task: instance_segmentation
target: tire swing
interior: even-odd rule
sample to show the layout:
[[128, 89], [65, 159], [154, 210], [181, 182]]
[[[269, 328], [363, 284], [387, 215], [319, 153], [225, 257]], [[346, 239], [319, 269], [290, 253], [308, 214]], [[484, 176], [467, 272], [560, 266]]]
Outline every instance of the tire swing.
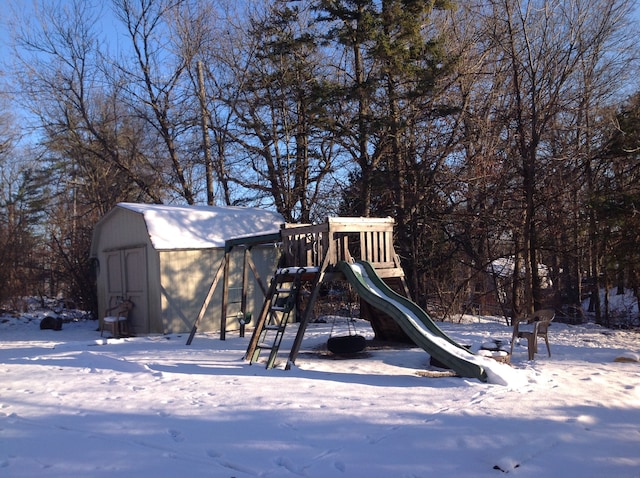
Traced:
[[336, 355], [346, 355], [359, 353], [366, 348], [366, 341], [364, 337], [356, 334], [357, 335], [350, 335], [330, 337], [327, 342], [327, 347], [329, 351]]
[[349, 306], [349, 317], [347, 318], [348, 330], [348, 335], [333, 336], [334, 329], [336, 324], [337, 317], [334, 315], [330, 336], [327, 342], [327, 350], [336, 355], [347, 355], [359, 353], [365, 349], [366, 345], [366, 340], [364, 336], [358, 334], [353, 320], [351, 306]]

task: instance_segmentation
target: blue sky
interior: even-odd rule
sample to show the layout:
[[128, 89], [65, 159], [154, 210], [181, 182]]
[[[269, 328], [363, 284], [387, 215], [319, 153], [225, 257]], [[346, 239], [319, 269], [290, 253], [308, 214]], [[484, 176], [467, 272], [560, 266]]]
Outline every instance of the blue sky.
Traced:
[[20, 0], [17, 2], [11, 2], [7, 0], [0, 0], [0, 52], [2, 52], [2, 60], [4, 60], [8, 52], [8, 44], [10, 37], [7, 25], [7, 20], [11, 15], [11, 10], [9, 5], [13, 3], [15, 6]]
[[[12, 57], [11, 52], [11, 23], [15, 21], [16, 13], [20, 16], [28, 17], [33, 14], [34, 5], [38, 0], [0, 0], [0, 94], [5, 93], [9, 96], [13, 93], [7, 73], [11, 68]], [[102, 29], [109, 43], [110, 48], [118, 49], [118, 37], [116, 33], [116, 27], [117, 23], [113, 17], [109, 0], [102, 3], [86, 1], [87, 5], [93, 4], [102, 9], [102, 19], [103, 25]], [[56, 3], [71, 3], [71, 0], [45, 0], [45, 3], [51, 2], [51, 4]]]

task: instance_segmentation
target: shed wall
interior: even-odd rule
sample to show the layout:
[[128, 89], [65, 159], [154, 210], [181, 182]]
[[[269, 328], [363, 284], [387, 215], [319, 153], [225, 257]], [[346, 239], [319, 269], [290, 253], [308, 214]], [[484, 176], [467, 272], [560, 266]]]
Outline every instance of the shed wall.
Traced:
[[[125, 295], [133, 299], [134, 307], [131, 313], [132, 333], [139, 335], [150, 334], [185, 333], [190, 331], [197, 317], [224, 256], [224, 248], [158, 251], [152, 245], [143, 213], [116, 206], [96, 225], [91, 251], [92, 256], [98, 259], [97, 293], [100, 318], [104, 317], [104, 311]], [[236, 246], [231, 253], [227, 323], [227, 331], [239, 328], [237, 316], [241, 309], [241, 293], [244, 258], [244, 249]], [[251, 255], [263, 284], [267, 287], [277, 264], [278, 256], [277, 249], [272, 246], [254, 246]], [[204, 332], [216, 332], [220, 330], [222, 312], [221, 307], [224, 280], [221, 278], [204, 316], [198, 325], [198, 330]], [[264, 296], [253, 273], [249, 270], [247, 286], [247, 310], [255, 319], [263, 304]], [[127, 288], [127, 282], [136, 286]]]
[[[259, 277], [264, 287], [269, 288], [270, 281], [277, 266], [280, 255], [279, 251], [276, 247], [266, 245], [252, 248], [251, 252], [251, 256], [256, 268], [259, 273]], [[251, 271], [249, 271], [247, 285], [249, 298], [247, 308], [252, 315], [251, 325], [254, 325], [264, 304], [265, 297], [262, 290], [258, 284], [258, 280]], [[241, 249], [235, 252], [238, 254], [238, 261], [243, 260], [241, 256]], [[230, 314], [233, 312], [231, 304], [228, 309]], [[242, 276], [239, 276], [238, 280], [241, 285]]]
[[[224, 256], [224, 249], [206, 249], [205, 250], [171, 251], [160, 251], [160, 272], [163, 333], [183, 333], [189, 331], [198, 315], [220, 263]], [[200, 331], [216, 330], [215, 325], [219, 328], [219, 304], [221, 300], [222, 283], [221, 281], [199, 326]], [[217, 322], [213, 319], [218, 314]]]
[[143, 216], [134, 212], [118, 208], [111, 211], [100, 223], [93, 240], [92, 255], [98, 259], [97, 291], [99, 312], [101, 319], [106, 309], [121, 301], [123, 296], [131, 298], [135, 305], [130, 315], [131, 331], [136, 334], [145, 334], [157, 330], [151, 319], [157, 316], [159, 300], [154, 301], [149, 292], [157, 289], [148, 287], [159, 281], [152, 275], [157, 271], [158, 254], [151, 246]]
[[[190, 331], [201, 309], [218, 270], [224, 258], [224, 249], [202, 249], [204, 250], [160, 251], [161, 304], [163, 333], [185, 333]], [[231, 250], [229, 272], [229, 294], [227, 312], [227, 330], [236, 330], [240, 327], [235, 315], [241, 310], [241, 294], [244, 258], [244, 250], [240, 248]], [[198, 324], [198, 330], [204, 332], [216, 332], [220, 330], [222, 313], [221, 307], [224, 279], [221, 277], [203, 317]], [[252, 251], [252, 258], [263, 282], [267, 287], [277, 263], [277, 250], [273, 247], [255, 247]], [[256, 318], [264, 302], [264, 296], [252, 272], [249, 272], [249, 279], [247, 285], [247, 310]]]
[[123, 248], [144, 245], [150, 245], [150, 242], [144, 219], [142, 215], [122, 208], [116, 208], [104, 219], [100, 226], [98, 241], [98, 251]]

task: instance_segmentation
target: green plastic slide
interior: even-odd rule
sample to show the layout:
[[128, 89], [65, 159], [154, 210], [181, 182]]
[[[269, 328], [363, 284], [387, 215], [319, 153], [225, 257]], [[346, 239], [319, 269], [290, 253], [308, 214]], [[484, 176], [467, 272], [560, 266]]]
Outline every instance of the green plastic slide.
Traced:
[[415, 344], [423, 349], [432, 357], [456, 372], [460, 376], [478, 379], [487, 382], [487, 375], [483, 367], [474, 362], [474, 355], [465, 348], [446, 335], [435, 323], [424, 310], [412, 301], [390, 289], [386, 284], [377, 274], [371, 264], [365, 261], [360, 261], [355, 263], [339, 262], [338, 267], [362, 299], [374, 307], [391, 316], [407, 335], [412, 339]]

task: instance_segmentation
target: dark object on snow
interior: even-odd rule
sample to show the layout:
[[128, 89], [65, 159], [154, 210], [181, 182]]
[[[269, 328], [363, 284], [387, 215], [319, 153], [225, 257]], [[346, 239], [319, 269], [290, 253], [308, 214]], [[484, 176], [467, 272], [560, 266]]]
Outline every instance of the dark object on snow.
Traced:
[[366, 339], [360, 335], [347, 335], [349, 336], [334, 337], [330, 337], [327, 342], [327, 347], [329, 351], [337, 355], [346, 354], [351, 354], [361, 352], [366, 346]]
[[58, 331], [62, 330], [62, 325], [63, 321], [62, 318], [59, 318], [48, 316], [42, 319], [40, 323], [40, 329], [43, 330], [48, 329]]

